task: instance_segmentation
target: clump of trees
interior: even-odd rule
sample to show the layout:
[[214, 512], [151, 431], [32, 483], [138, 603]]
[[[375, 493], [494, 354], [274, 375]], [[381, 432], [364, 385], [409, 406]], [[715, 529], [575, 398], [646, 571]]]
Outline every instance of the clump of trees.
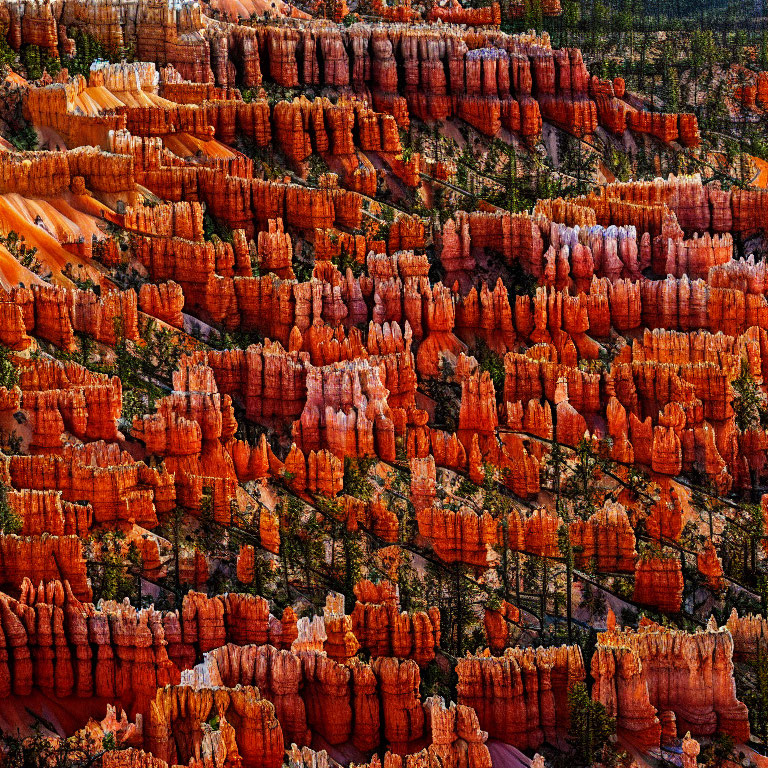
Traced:
[[737, 426], [742, 432], [752, 429], [768, 429], [768, 399], [751, 374], [748, 362], [744, 359], [741, 364], [739, 376], [731, 383], [734, 391], [733, 407]]
[[118, 530], [113, 531], [98, 531], [92, 537], [90, 543], [94, 560], [91, 564], [91, 580], [94, 591], [94, 602], [101, 600], [121, 600], [127, 596], [133, 604], [139, 604], [140, 581], [142, 568], [142, 557], [135, 543], [127, 540], [125, 532]]
[[39, 80], [45, 72], [53, 77], [65, 68], [71, 76], [78, 74], [87, 77], [94, 61], [104, 60], [115, 63], [123, 60], [134, 61], [134, 53], [132, 47], [122, 47], [111, 50], [87, 31], [78, 28], [71, 33], [75, 43], [75, 53], [71, 56], [58, 57], [49, 50], [34, 44], [27, 44], [22, 46], [18, 60], [13, 59], [8, 62], [12, 66], [16, 65], [22, 68], [28, 80]]
[[15, 231], [11, 231], [4, 235], [0, 233], [0, 245], [4, 246], [21, 265], [46, 281], [50, 281], [51, 275], [51, 270], [42, 264], [37, 257], [37, 248], [27, 246], [23, 235], [19, 236]]
[[49, 738], [38, 725], [30, 736], [26, 738], [0, 730], [0, 752], [3, 756], [3, 765], [7, 768], [98, 768], [102, 763], [103, 754], [117, 749], [114, 735], [110, 733], [104, 736], [99, 744], [93, 737], [72, 737], [64, 739]]
[[0, 482], [0, 534], [6, 535], [11, 534], [19, 534], [22, 530], [23, 526], [23, 522], [21, 518], [11, 506], [8, 497], [9, 488], [4, 482]]
[[570, 715], [568, 742], [572, 748], [579, 765], [589, 766], [594, 764], [602, 754], [616, 730], [615, 720], [609, 716], [605, 706], [601, 703], [592, 699], [585, 683], [577, 683], [568, 690], [568, 700]]

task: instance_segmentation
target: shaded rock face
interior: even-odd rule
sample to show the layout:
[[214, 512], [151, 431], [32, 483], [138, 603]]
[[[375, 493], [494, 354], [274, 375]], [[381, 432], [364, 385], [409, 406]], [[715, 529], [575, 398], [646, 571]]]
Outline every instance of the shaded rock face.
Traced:
[[737, 611], [732, 611], [726, 624], [733, 638], [734, 646], [734, 658], [738, 660], [753, 658], [759, 654], [765, 646], [768, 635], [768, 625], [763, 617], [759, 615], [748, 614], [740, 617]]
[[733, 672], [733, 638], [727, 630], [714, 627], [692, 634], [666, 629], [644, 619], [637, 631], [616, 629], [614, 618], [607, 632], [598, 636], [598, 651], [592, 660], [592, 674], [596, 681], [593, 697], [604, 703], [617, 719], [617, 726], [648, 744], [657, 744], [661, 727], [656, 712], [673, 711], [679, 728], [697, 735], [705, 735], [720, 731], [730, 734], [737, 742], [749, 736], [749, 725], [746, 706], [737, 700]]
[[643, 605], [654, 606], [663, 611], [672, 613], [679, 612], [681, 606], [683, 586], [682, 570], [680, 561], [672, 557], [660, 557], [648, 556], [638, 560], [635, 573], [635, 581], [634, 600]]
[[142, 286], [138, 299], [141, 311], [177, 328], [183, 327], [183, 318], [182, 311], [184, 304], [184, 297], [182, 287], [173, 281], [156, 285], [146, 284]]
[[507, 646], [510, 630], [510, 624], [518, 624], [520, 620], [520, 611], [516, 606], [504, 600], [498, 610], [486, 607], [484, 613], [484, 626], [489, 648], [493, 654], [501, 654]]
[[[60, 440], [57, 452], [10, 457], [8, 461], [8, 476], [14, 488], [44, 491], [53, 485], [68, 503], [88, 498], [92, 509], [92, 520], [96, 523], [134, 522], [149, 527], [157, 525], [157, 512], [168, 512], [173, 506], [175, 493], [172, 479], [165, 470], [152, 469], [143, 462], [137, 462], [128, 454], [120, 451], [117, 445], [99, 440], [79, 446], [69, 445], [62, 447]], [[26, 494], [26, 498], [33, 500], [35, 495]], [[26, 518], [26, 509], [21, 515]], [[54, 415], [61, 413], [54, 409]]]
[[[579, 647], [508, 649], [500, 656], [468, 656], [457, 663], [459, 706], [446, 709], [440, 699], [419, 700], [419, 668], [416, 661], [378, 655], [372, 646], [373, 663], [333, 661], [327, 654], [345, 648], [345, 660], [361, 620], [354, 618], [361, 606], [397, 610], [397, 591], [388, 583], [360, 582], [355, 588], [359, 601], [353, 615], [345, 617], [339, 596], [329, 596], [325, 613], [325, 651], [302, 649], [301, 630], [296, 633], [296, 615], [286, 609], [280, 622], [270, 615], [265, 599], [233, 594], [217, 599], [190, 592], [180, 612], [137, 611], [126, 604], [106, 603], [98, 609], [75, 598], [68, 582], [51, 582], [36, 589], [27, 579], [18, 601], [3, 595], [0, 601], [0, 622], [9, 652], [0, 660], [7, 682], [5, 695], [26, 695], [36, 687], [56, 697], [112, 697], [146, 718], [142, 744], [156, 758], [173, 762], [205, 747], [198, 726], [216, 712], [229, 755], [237, 753], [255, 765], [280, 765], [286, 739], [305, 745], [315, 732], [331, 744], [353, 743], [362, 751], [385, 747], [397, 754], [411, 753], [426, 741], [428, 750], [452, 755], [464, 749], [455, 737], [457, 726], [470, 747], [470, 765], [489, 766], [483, 744], [488, 735], [519, 748], [531, 748], [568, 730], [567, 690], [586, 676]], [[661, 726], [656, 711], [671, 711], [682, 726], [702, 736], [722, 729], [740, 741], [749, 736], [746, 708], [734, 696], [731, 633], [713, 628], [691, 635], [645, 622], [637, 632], [616, 630], [612, 613], [592, 661], [595, 695], [617, 719], [619, 728], [649, 749], [658, 743]], [[402, 621], [391, 642], [403, 653], [404, 631]], [[429, 621], [413, 616], [413, 626]], [[514, 618], [509, 608], [503, 608], [507, 618]], [[203, 664], [191, 668], [207, 652]]]
[[546, 740], [556, 739], [558, 733], [567, 732], [568, 722], [567, 693], [569, 686], [584, 679], [585, 672], [580, 650], [575, 645], [548, 649], [507, 649], [501, 657], [486, 656], [465, 658], [459, 661], [456, 668], [459, 679], [457, 691], [460, 703], [470, 706], [477, 712], [480, 725], [495, 739], [534, 749]]
[[100, 297], [89, 291], [34, 284], [31, 289], [31, 297], [25, 288], [15, 289], [11, 298], [18, 298], [20, 303], [29, 304], [24, 315], [25, 326], [27, 330], [67, 351], [75, 351], [74, 332], [81, 332], [105, 344], [114, 345], [117, 340], [115, 331], [116, 323], [121, 326], [127, 339], [138, 340], [137, 295], [132, 289], [123, 292], [111, 291]]
[[0, 597], [0, 624], [8, 651], [0, 662], [6, 673], [1, 690], [8, 695], [27, 695], [36, 687], [56, 697], [100, 698], [118, 701], [132, 716], [137, 712], [146, 714], [157, 689], [179, 680], [180, 671], [191, 667], [207, 652], [227, 642], [271, 644], [289, 648], [296, 636], [296, 616], [291, 612], [284, 612], [281, 621], [270, 615], [267, 601], [247, 594], [229, 594], [222, 598], [207, 598], [204, 594], [191, 592], [184, 599], [181, 613], [150, 610], [138, 611], [126, 603], [105, 602], [98, 608], [78, 598], [77, 580], [39, 582], [38, 588], [25, 576], [18, 600], [3, 593]]
[[73, 594], [81, 599], [89, 600], [91, 596], [91, 589], [86, 577], [86, 565], [81, 540], [75, 535], [64, 535], [60, 536], [40, 535], [20, 536], [3, 534], [0, 538], [0, 585], [16, 589], [26, 577], [31, 578], [38, 582], [45, 582], [55, 580], [66, 580], [70, 583]]
[[351, 615], [352, 627], [362, 647], [369, 651], [372, 656], [392, 656], [415, 659], [420, 668], [426, 667], [435, 657], [435, 651], [440, 642], [440, 613], [432, 607], [428, 612], [421, 611], [410, 614], [400, 610], [399, 599], [396, 589], [387, 581], [375, 585], [366, 579], [355, 585], [355, 594], [357, 601]]
[[577, 550], [576, 562], [584, 564], [595, 562], [598, 571], [611, 572], [632, 572], [635, 567], [636, 554], [635, 549], [635, 536], [625, 509], [621, 505], [608, 503], [586, 521], [576, 521], [568, 527], [572, 544]]
[[[342, 744], [352, 739], [369, 749], [379, 746], [379, 734], [382, 727], [384, 743], [394, 751], [407, 751], [424, 736], [424, 711], [418, 696], [419, 672], [415, 662], [383, 657], [377, 658], [371, 666], [356, 662], [347, 667], [315, 651], [278, 651], [271, 646], [241, 646], [229, 645], [217, 650], [208, 657], [208, 672], [214, 682], [231, 686], [257, 684], [263, 696], [273, 702], [280, 721], [297, 743], [308, 741], [311, 731], [316, 731], [331, 744]], [[383, 703], [380, 710], [379, 697]]]
[[251, 686], [240, 686], [234, 689], [219, 687], [214, 696], [212, 690], [195, 690], [181, 685], [159, 689], [151, 707], [146, 740], [152, 754], [167, 763], [186, 762], [202, 749], [200, 725], [208, 720], [213, 711], [226, 726], [222, 738], [228, 738], [227, 755], [237, 754], [242, 760], [242, 765], [254, 768], [276, 768], [282, 764], [284, 745], [282, 729], [275, 716], [275, 708], [270, 702], [261, 698], [258, 689]]
[[[280, 766], [283, 759], [283, 734], [275, 718], [276, 706], [261, 698], [259, 690], [253, 686], [218, 687], [214, 690], [173, 686], [157, 693], [149, 723], [150, 741], [156, 750], [172, 760], [189, 753], [207, 755], [214, 751], [221, 758], [242, 761], [242, 765]], [[447, 708], [442, 697], [431, 697], [422, 704], [422, 713], [429, 725], [424, 740], [428, 745], [418, 752], [407, 756], [408, 765], [425, 767], [436, 762], [448, 766], [466, 765], [470, 768], [488, 768], [492, 762], [486, 745], [487, 734], [480, 729], [475, 712], [470, 707], [452, 704]], [[111, 768], [163, 768], [168, 762], [142, 750], [131, 748], [110, 753], [104, 763]], [[294, 741], [289, 751], [290, 764], [309, 768], [329, 765], [326, 751], [316, 752], [306, 746], [300, 748]], [[384, 765], [400, 764], [403, 759], [398, 753], [387, 750], [384, 757]], [[218, 732], [205, 727], [211, 711], [215, 711], [219, 720]], [[375, 754], [371, 766], [382, 765]], [[202, 736], [195, 732], [197, 726], [202, 726]]]

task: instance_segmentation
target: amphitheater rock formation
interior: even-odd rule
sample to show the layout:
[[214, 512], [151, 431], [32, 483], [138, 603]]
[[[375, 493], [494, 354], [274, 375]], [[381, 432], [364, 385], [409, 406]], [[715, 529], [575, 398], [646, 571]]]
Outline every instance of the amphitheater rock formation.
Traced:
[[[29, 736], [37, 720], [53, 746], [64, 736], [118, 747], [99, 758], [105, 768], [323, 767], [351, 763], [368, 768], [488, 768], [566, 741], [572, 719], [568, 693], [583, 682], [616, 723], [618, 745], [649, 754], [680, 734], [683, 768], [694, 767], [700, 740], [725, 732], [739, 745], [750, 741], [749, 711], [736, 694], [736, 677], [768, 647], [766, 617], [733, 612], [723, 628], [702, 613], [726, 596], [757, 596], [767, 552], [755, 532], [768, 507], [750, 504], [768, 476], [765, 406], [768, 389], [768, 268], [756, 254], [768, 220], [768, 192], [742, 184], [728, 189], [697, 174], [599, 185], [589, 193], [503, 209], [478, 196], [477, 210], [461, 211], [463, 159], [443, 151], [439, 134], [460, 136], [468, 154], [503, 145], [527, 157], [564, 132], [589, 147], [609, 140], [673, 151], [701, 149], [696, 115], [653, 110], [620, 79], [599, 79], [576, 48], [554, 48], [547, 32], [505, 33], [501, 22], [524, 15], [528, 4], [367, 4], [376, 22], [364, 21], [342, 1], [297, 6], [253, 0], [97, 2], [0, 0], [0, 31], [27, 76], [7, 74], [1, 128], [22, 120], [44, 148], [22, 152], [0, 141], [0, 716]], [[753, 111], [768, 106], [768, 80], [762, 72], [733, 95]], [[643, 618], [619, 629], [613, 609], [665, 615], [665, 625]], [[599, 630], [595, 650], [578, 642], [583, 624]], [[105, 54], [83, 74], [82, 57], [97, 49]], [[559, 0], [545, 0], [542, 15], [560, 15]], [[50, 69], [34, 80], [33, 59]]]

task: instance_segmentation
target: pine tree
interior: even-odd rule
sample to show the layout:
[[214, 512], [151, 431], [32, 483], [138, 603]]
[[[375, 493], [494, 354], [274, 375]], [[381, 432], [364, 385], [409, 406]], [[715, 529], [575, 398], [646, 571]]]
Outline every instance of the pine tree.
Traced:
[[20, 533], [23, 527], [23, 521], [11, 506], [8, 497], [8, 486], [4, 483], [0, 481], [0, 534], [16, 534]]
[[733, 381], [732, 386], [735, 394], [733, 405], [737, 427], [743, 432], [749, 429], [758, 429], [768, 427], [768, 405], [764, 394], [752, 376], [747, 361], [743, 359], [739, 376]]
[[286, 494], [282, 501], [280, 512], [281, 553], [285, 586], [289, 600], [290, 586], [290, 573], [292, 568], [300, 572], [304, 578], [303, 588], [311, 592], [316, 584], [316, 566], [322, 560], [323, 548], [319, 525], [314, 511], [293, 495]]
[[665, 97], [667, 112], [678, 112], [680, 108], [680, 86], [678, 72], [675, 67], [670, 67], [665, 78], [666, 92]]
[[570, 45], [572, 32], [577, 29], [580, 19], [580, 4], [575, 0], [563, 0], [562, 5], [562, 21], [566, 31], [566, 45]]
[[570, 724], [568, 738], [568, 742], [573, 748], [577, 759], [581, 765], [592, 765], [600, 755], [609, 738], [615, 733], [615, 720], [609, 716], [603, 704], [591, 698], [584, 683], [577, 683], [570, 688], [568, 694], [568, 700], [570, 715]]
[[18, 384], [18, 371], [15, 365], [11, 359], [11, 351], [6, 347], [0, 345], [0, 387], [11, 389]]
[[180, 553], [182, 529], [182, 525], [184, 513], [181, 507], [175, 506], [164, 523], [165, 531], [165, 537], [171, 541], [173, 555], [174, 589], [178, 602], [182, 600], [183, 593], [180, 572]]

